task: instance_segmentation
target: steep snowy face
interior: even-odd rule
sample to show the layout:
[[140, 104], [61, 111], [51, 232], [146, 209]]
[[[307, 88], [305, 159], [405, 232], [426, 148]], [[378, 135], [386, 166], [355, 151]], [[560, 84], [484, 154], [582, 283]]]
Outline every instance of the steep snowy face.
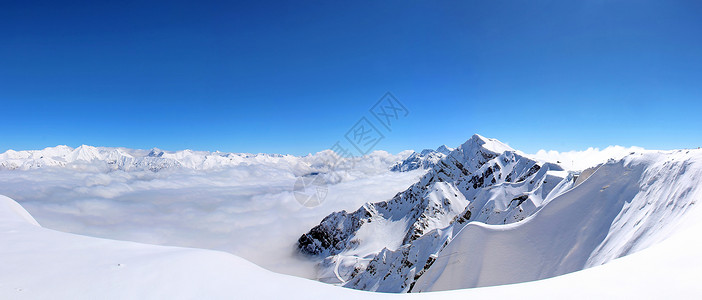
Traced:
[[688, 213], [702, 197], [702, 186], [698, 181], [702, 176], [702, 152], [698, 150], [679, 150], [670, 152], [649, 152], [632, 154], [619, 161], [612, 161], [599, 167], [586, 179], [578, 181], [576, 186], [550, 200], [537, 212], [525, 221], [508, 226], [491, 226], [477, 222], [466, 225], [432, 261], [432, 265], [417, 281], [412, 291], [430, 291], [467, 288], [531, 281], [560, 275], [603, 264], [613, 259], [630, 254], [665, 239], [686, 222]]
[[299, 238], [298, 245], [300, 252], [321, 259], [318, 276], [320, 280], [358, 289], [388, 292], [407, 292], [425, 269], [432, 263], [436, 253], [453, 238], [454, 227], [461, 227], [469, 221], [477, 220], [493, 224], [506, 224], [523, 220], [546, 202], [572, 185], [574, 178], [555, 164], [542, 164], [518, 154], [512, 149], [496, 140], [475, 136], [439, 161], [416, 183], [390, 200], [367, 204], [352, 213], [344, 211], [334, 213], [323, 219], [321, 223]]
[[434, 151], [440, 153], [447, 155], [454, 150], [452, 149], [454, 148], [449, 148], [449, 147], [445, 145], [441, 145]]
[[448, 155], [453, 149], [446, 146], [447, 145], [442, 145], [435, 150], [431, 149], [426, 149], [420, 152], [421, 153], [414, 152], [408, 157], [402, 161], [392, 166], [391, 171], [400, 172], [404, 172], [411, 171], [417, 169], [429, 169], [431, 168], [442, 159]]

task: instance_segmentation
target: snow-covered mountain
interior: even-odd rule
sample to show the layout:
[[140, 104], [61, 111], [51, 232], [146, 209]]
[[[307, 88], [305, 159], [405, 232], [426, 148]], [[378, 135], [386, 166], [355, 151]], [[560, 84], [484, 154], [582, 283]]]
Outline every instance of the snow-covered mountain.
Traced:
[[492, 224], [509, 224], [525, 219], [539, 208], [574, 184], [576, 178], [555, 164], [535, 161], [517, 153], [510, 147], [496, 140], [474, 135], [471, 139], [447, 155], [416, 183], [390, 200], [365, 205], [354, 212], [336, 212], [323, 219], [321, 223], [299, 238], [298, 247], [301, 253], [320, 258], [319, 280], [358, 289], [388, 292], [405, 292], [410, 290], [414, 282], [431, 263], [438, 253], [452, 238], [452, 228], [474, 220]]
[[74, 149], [67, 146], [48, 147], [42, 150], [32, 150], [20, 151], [8, 150], [0, 155], [0, 168], [13, 170], [17, 169], [24, 170], [58, 166], [62, 167], [69, 166], [83, 166], [91, 163], [109, 170], [144, 170], [157, 171], [165, 169], [182, 167], [196, 169], [205, 169], [243, 163], [249, 160], [287, 160], [291, 156], [262, 154], [242, 154], [196, 151], [186, 150], [174, 152], [167, 152], [156, 148], [149, 150], [138, 150], [122, 148], [97, 147], [82, 145]]
[[392, 166], [391, 170], [398, 172], [404, 172], [413, 170], [418, 169], [429, 169], [434, 167], [438, 162], [449, 154], [453, 149], [446, 146], [447, 145], [442, 145], [435, 150], [433, 149], [426, 149], [420, 152], [421, 153], [414, 152], [408, 157], [402, 161], [397, 163]]
[[[248, 165], [263, 165], [290, 169], [299, 176], [311, 173], [323, 173], [333, 171], [331, 162], [337, 161], [338, 156], [330, 150], [326, 150], [313, 154], [301, 156], [270, 154], [230, 153], [186, 150], [178, 151], [166, 151], [155, 148], [148, 150], [106, 147], [96, 147], [84, 145], [74, 148], [62, 145], [41, 150], [29, 150], [19, 151], [9, 150], [0, 154], [0, 170], [28, 170], [52, 167], [69, 167], [75, 169], [88, 169], [102, 171], [149, 171], [156, 172], [167, 169], [185, 169], [202, 170], [219, 169], [233, 166]], [[334, 165], [335, 170], [342, 170], [387, 169], [406, 158], [411, 153], [407, 151], [395, 155], [382, 151], [374, 151], [367, 155], [351, 160], [346, 160], [340, 165]]]
[[508, 226], [492, 226], [477, 222], [453, 230], [454, 239], [440, 252], [432, 265], [417, 282], [414, 291], [427, 291], [477, 287], [531, 281], [560, 275], [600, 265], [650, 246], [668, 237], [682, 224], [689, 224], [689, 211], [693, 210], [702, 196], [702, 150], [676, 150], [678, 151], [635, 153], [619, 161], [611, 161], [592, 170], [586, 180], [580, 180], [575, 187], [556, 197], [526, 221]]
[[404, 292], [438, 290], [510, 283], [547, 278], [600, 264], [643, 248], [663, 238], [694, 200], [702, 186], [693, 178], [700, 178], [702, 159], [699, 151], [633, 153], [617, 163], [613, 160], [599, 168], [594, 167], [580, 172], [567, 172], [556, 164], [535, 160], [495, 140], [474, 135], [471, 139], [447, 155], [414, 185], [387, 201], [368, 203], [354, 212], [334, 212], [298, 240], [298, 249], [303, 253], [319, 260], [319, 280], [357, 289], [387, 292]]

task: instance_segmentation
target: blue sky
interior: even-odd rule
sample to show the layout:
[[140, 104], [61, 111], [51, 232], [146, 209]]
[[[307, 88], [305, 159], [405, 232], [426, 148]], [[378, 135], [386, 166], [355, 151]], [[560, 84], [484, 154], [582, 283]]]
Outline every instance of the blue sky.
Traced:
[[662, 149], [702, 146], [701, 96], [702, 90], [702, 1], [361, 1], [243, 2], [131, 1], [110, 3], [45, 1], [3, 1], [0, 7], [0, 149], [37, 149], [60, 144], [208, 150], [304, 154], [328, 148], [337, 140], [345, 142], [344, 135], [362, 116], [376, 122], [368, 110], [387, 90], [394, 94], [410, 113], [393, 123], [392, 131], [379, 127], [385, 137], [375, 148], [393, 151], [460, 144], [474, 133], [497, 138], [529, 153], [540, 149], [573, 150], [617, 144]]

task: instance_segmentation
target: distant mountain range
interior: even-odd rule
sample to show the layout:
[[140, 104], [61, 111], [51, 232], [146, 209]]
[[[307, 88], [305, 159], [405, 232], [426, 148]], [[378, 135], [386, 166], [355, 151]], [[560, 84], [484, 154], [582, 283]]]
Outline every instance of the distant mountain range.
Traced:
[[431, 149], [426, 149], [420, 152], [421, 153], [414, 152], [408, 157], [402, 161], [392, 166], [391, 171], [403, 172], [410, 171], [417, 169], [429, 169], [431, 168], [442, 159], [448, 155], [453, 149], [446, 146], [447, 145], [442, 145], [435, 150]]
[[183, 168], [198, 170], [206, 170], [241, 165], [264, 165], [291, 169], [300, 176], [312, 173], [327, 173], [337, 170], [347, 170], [365, 166], [377, 169], [386, 169], [408, 157], [414, 151], [405, 151], [395, 155], [382, 151], [375, 151], [359, 159], [346, 161], [340, 165], [333, 165], [328, 162], [335, 161], [338, 157], [333, 151], [327, 150], [304, 156], [272, 154], [233, 153], [184, 150], [178, 151], [166, 151], [155, 148], [148, 150], [106, 147], [96, 147], [83, 145], [76, 148], [65, 146], [50, 147], [40, 150], [30, 150], [20, 151], [8, 150], [0, 155], [0, 169], [18, 170], [27, 170], [44, 168], [48, 167], [97, 168], [104, 171], [149, 171], [156, 172], [168, 169]]

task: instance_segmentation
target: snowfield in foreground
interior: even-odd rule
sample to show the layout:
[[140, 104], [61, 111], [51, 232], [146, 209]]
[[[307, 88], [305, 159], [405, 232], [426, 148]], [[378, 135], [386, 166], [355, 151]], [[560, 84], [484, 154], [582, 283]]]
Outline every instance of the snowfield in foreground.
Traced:
[[[270, 272], [231, 254], [206, 250], [158, 246], [80, 236], [42, 228], [19, 204], [4, 196], [0, 197], [0, 298], [7, 299], [331, 299], [357, 299], [361, 297], [372, 299], [400, 298], [405, 299], [464, 299], [470, 297], [537, 299], [551, 298], [588, 299], [614, 298], [659, 299], [664, 297], [687, 298], [702, 295], [702, 286], [698, 282], [702, 258], [702, 223], [699, 218], [666, 240], [647, 249], [601, 266], [549, 279], [512, 285], [416, 294], [386, 294], [366, 292], [338, 287], [296, 277]], [[697, 209], [695, 217], [701, 217]]]

